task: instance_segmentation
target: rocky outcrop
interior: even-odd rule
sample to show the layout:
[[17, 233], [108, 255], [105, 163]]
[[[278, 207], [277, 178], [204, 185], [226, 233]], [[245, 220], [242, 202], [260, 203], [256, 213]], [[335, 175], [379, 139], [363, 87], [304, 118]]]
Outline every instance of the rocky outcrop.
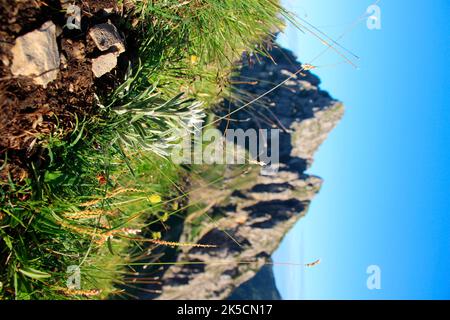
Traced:
[[[257, 165], [243, 167], [228, 165], [219, 174], [225, 177], [217, 186], [212, 185], [192, 193], [190, 201], [195, 204], [202, 203], [201, 208], [187, 217], [180, 241], [218, 246], [214, 248], [184, 248], [178, 255], [178, 264], [168, 268], [162, 278], [162, 292], [158, 299], [226, 299], [238, 287], [249, 282], [268, 261], [289, 229], [305, 214], [312, 199], [321, 187], [322, 179], [305, 173], [312, 162], [314, 153], [343, 116], [343, 105], [319, 88], [319, 79], [308, 71], [295, 74], [301, 67], [291, 52], [275, 46], [270, 52], [271, 58], [263, 56], [244, 57], [243, 62], [247, 64], [242, 69], [239, 76], [231, 80], [238, 85], [236, 94], [246, 101], [263, 94], [277, 84], [289, 78], [281, 87], [267, 95], [261, 100], [233, 114], [230, 121], [223, 121], [218, 128], [267, 129], [276, 127], [280, 129], [280, 161], [278, 172], [269, 175]], [[242, 104], [226, 101], [218, 111], [219, 116], [234, 110]], [[268, 145], [273, 144], [269, 137]]]

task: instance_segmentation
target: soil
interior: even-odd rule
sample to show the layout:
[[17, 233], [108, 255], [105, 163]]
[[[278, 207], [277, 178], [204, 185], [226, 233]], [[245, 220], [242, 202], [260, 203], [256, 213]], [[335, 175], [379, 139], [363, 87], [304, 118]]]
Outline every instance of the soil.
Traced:
[[[58, 130], [63, 136], [73, 130], [76, 116], [80, 119], [96, 114], [94, 93], [101, 97], [107, 94], [123, 80], [130, 53], [126, 52], [119, 57], [119, 64], [113, 71], [99, 78], [94, 78], [91, 69], [91, 59], [101, 54], [87, 33], [91, 26], [111, 20], [128, 43], [128, 31], [123, 29], [123, 24], [117, 12], [117, 0], [86, 0], [78, 1], [56, 0], [43, 1], [37, 0], [0, 0], [0, 182], [8, 180], [8, 175], [17, 183], [29, 176], [29, 163], [43, 161], [45, 156], [40, 144], [43, 138]], [[31, 78], [15, 77], [10, 73], [11, 55], [10, 50], [16, 38], [36, 29], [50, 19], [62, 30], [57, 39], [60, 54], [64, 56], [61, 63], [57, 79], [48, 84], [47, 88], [34, 84]], [[66, 22], [65, 11], [62, 7], [65, 3], [79, 5], [82, 15], [81, 30], [73, 30], [63, 27]]]

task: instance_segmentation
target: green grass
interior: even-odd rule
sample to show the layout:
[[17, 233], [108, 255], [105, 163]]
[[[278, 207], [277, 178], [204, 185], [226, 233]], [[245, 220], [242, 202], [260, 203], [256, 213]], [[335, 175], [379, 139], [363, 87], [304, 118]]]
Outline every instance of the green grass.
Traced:
[[[279, 29], [282, 23], [278, 14], [290, 18], [277, 1], [267, 0], [157, 0], [153, 1], [135, 0], [131, 9], [125, 13], [123, 23], [129, 28], [133, 28], [138, 45], [138, 59], [131, 66], [125, 81], [110, 96], [98, 98], [98, 113], [89, 118], [79, 119], [69, 137], [56, 130], [51, 136], [39, 140], [45, 151], [43, 159], [30, 164], [33, 173], [24, 183], [16, 184], [10, 180], [0, 185], [0, 299], [97, 299], [120, 293], [118, 288], [126, 286], [125, 280], [131, 266], [140, 259], [148, 259], [149, 244], [158, 245], [145, 235], [153, 233], [158, 239], [160, 226], [170, 222], [170, 217], [185, 211], [177, 205], [186, 197], [181, 187], [185, 171], [167, 159], [168, 150], [180, 137], [180, 133], [198, 129], [205, 111], [224, 96], [231, 94], [228, 77], [239, 68], [235, 63], [244, 51], [264, 53], [263, 40]], [[81, 291], [67, 290], [68, 266], [79, 266], [81, 273]]]
[[189, 97], [205, 103], [206, 108], [219, 100], [224, 94], [230, 95], [228, 78], [236, 69], [235, 61], [239, 60], [243, 51], [265, 53], [262, 41], [280, 30], [283, 24], [281, 17], [292, 19], [291, 15], [280, 7], [277, 0], [198, 0], [184, 1], [172, 0], [140, 1], [132, 1], [135, 5], [130, 15], [137, 17], [137, 30], [143, 34], [139, 55], [141, 62], [139, 81], [134, 85], [137, 92], [150, 85], [157, 84], [159, 90], [170, 97], [183, 92]]
[[130, 236], [139, 240], [130, 240], [129, 230], [144, 230], [145, 223], [160, 221], [170, 208], [163, 202], [159, 202], [158, 198], [168, 199], [175, 198], [179, 193], [175, 187], [182, 172], [169, 161], [137, 146], [132, 153], [125, 147], [121, 149], [115, 126], [99, 118], [84, 122], [68, 139], [62, 141], [55, 137], [48, 140], [47, 150], [52, 154], [50, 162], [45, 168], [35, 170], [34, 177], [18, 189], [14, 184], [3, 186], [2, 190], [9, 188], [7, 193], [2, 194], [0, 230], [0, 248], [2, 269], [0, 275], [1, 288], [0, 297], [26, 299], [30, 298], [51, 299], [87, 297], [66, 292], [67, 266], [80, 265], [83, 291], [93, 290], [99, 294], [95, 298], [106, 297], [114, 291], [114, 284], [120, 284], [125, 263], [134, 260], [128, 253], [129, 247], [140, 241], [141, 235]]

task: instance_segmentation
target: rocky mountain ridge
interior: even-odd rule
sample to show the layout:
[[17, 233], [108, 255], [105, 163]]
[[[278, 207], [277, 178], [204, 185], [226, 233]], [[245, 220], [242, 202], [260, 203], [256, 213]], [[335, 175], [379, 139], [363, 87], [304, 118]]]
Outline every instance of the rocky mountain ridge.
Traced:
[[[238, 288], [245, 283], [249, 283], [270, 260], [271, 254], [275, 251], [285, 235], [301, 217], [305, 215], [312, 199], [319, 192], [322, 182], [321, 178], [304, 173], [313, 161], [314, 153], [343, 116], [344, 106], [319, 88], [320, 80], [309, 71], [296, 72], [303, 67], [290, 51], [280, 48], [275, 44], [269, 53], [271, 57], [263, 56], [250, 56], [243, 59], [244, 65], [239, 75], [231, 80], [236, 84], [238, 92], [250, 99], [270, 90], [273, 86], [289, 78], [281, 87], [265, 96], [262, 100], [233, 114], [232, 121], [222, 121], [219, 127], [222, 131], [226, 128], [243, 129], [280, 129], [279, 143], [280, 163], [276, 174], [267, 174], [257, 165], [250, 166], [243, 172], [237, 172], [235, 166], [227, 166], [223, 172], [224, 180], [219, 188], [212, 188], [193, 195], [190, 201], [203, 202], [205, 206], [200, 215], [209, 217], [201, 220], [187, 218], [180, 240], [203, 244], [214, 244], [216, 248], [184, 248], [178, 255], [177, 264], [169, 267], [162, 277], [162, 292], [157, 299], [227, 299]], [[225, 100], [218, 112], [220, 116], [238, 108], [241, 104]]]

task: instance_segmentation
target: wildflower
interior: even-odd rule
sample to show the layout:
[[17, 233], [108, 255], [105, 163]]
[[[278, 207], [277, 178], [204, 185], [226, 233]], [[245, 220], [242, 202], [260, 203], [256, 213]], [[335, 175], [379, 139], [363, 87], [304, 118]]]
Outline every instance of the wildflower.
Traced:
[[162, 200], [160, 195], [156, 194], [152, 194], [152, 195], [148, 197], [148, 201], [152, 204], [156, 204], [161, 202]]
[[160, 219], [162, 222], [166, 222], [168, 220], [169, 216], [169, 215], [166, 211], [161, 218], [160, 216]]
[[105, 177], [103, 175], [99, 175], [98, 174], [97, 179], [100, 185], [105, 185], [107, 181]]
[[161, 239], [162, 235], [161, 236], [161, 232], [152, 232], [152, 238], [157, 240], [160, 239]]
[[190, 60], [191, 60], [191, 64], [192, 64], [194, 65], [198, 63], [198, 57], [195, 55], [191, 55]]

